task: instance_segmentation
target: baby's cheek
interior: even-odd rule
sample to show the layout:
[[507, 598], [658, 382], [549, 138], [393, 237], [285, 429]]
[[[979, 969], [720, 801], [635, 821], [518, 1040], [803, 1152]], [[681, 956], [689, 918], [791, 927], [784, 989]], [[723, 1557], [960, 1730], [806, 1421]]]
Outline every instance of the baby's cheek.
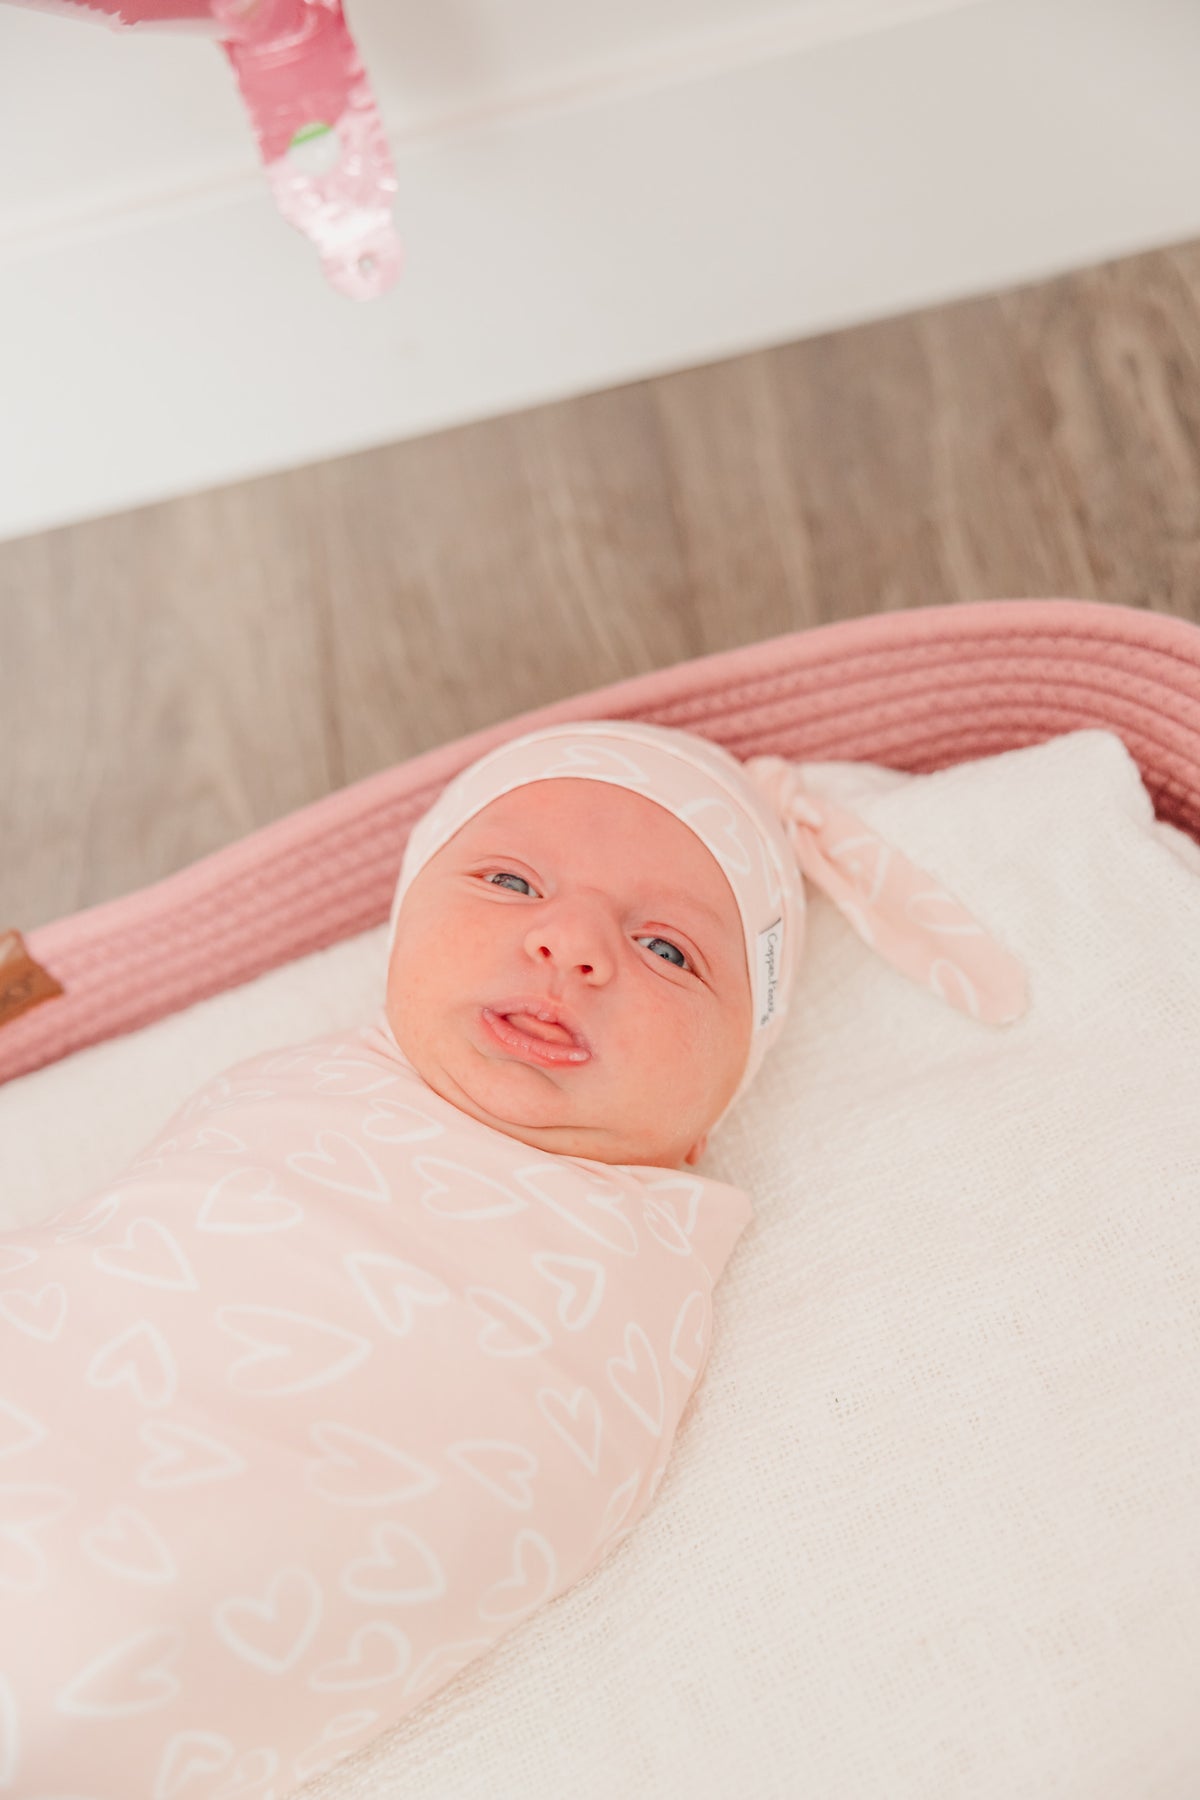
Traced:
[[687, 1036], [686, 1049], [681, 1052], [681, 1062], [686, 1065], [694, 1094], [702, 1103], [709, 1104], [716, 1098], [723, 1106], [725, 1091], [731, 1079], [737, 1080], [744, 1059], [741, 1035], [736, 1033], [720, 1019], [709, 1019]]
[[399, 937], [389, 965], [387, 988], [389, 1004], [410, 1013], [427, 1011], [446, 981], [448, 973], [444, 965], [444, 956], [435, 942], [423, 942], [410, 931], [403, 937]]

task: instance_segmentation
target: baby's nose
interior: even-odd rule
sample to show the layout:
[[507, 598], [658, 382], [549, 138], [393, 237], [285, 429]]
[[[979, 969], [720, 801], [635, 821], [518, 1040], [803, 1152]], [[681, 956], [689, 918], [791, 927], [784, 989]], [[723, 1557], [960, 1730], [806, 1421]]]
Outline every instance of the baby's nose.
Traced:
[[552, 922], [543, 921], [531, 929], [526, 938], [526, 949], [532, 959], [543, 965], [549, 964], [576, 971], [595, 980], [609, 980], [615, 965], [614, 949], [610, 939], [611, 929], [591, 912], [580, 909], [569, 914], [565, 911]]

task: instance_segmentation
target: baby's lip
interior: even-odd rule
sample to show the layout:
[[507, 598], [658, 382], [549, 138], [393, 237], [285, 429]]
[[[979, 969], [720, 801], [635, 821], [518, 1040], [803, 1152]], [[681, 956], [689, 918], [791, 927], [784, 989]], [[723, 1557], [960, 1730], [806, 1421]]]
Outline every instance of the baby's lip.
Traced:
[[543, 996], [519, 995], [505, 998], [489, 1003], [487, 1009], [503, 1017], [516, 1013], [525, 1013], [562, 1026], [571, 1036], [574, 1048], [581, 1049], [592, 1055], [592, 1046], [569, 1011], [557, 1002]]

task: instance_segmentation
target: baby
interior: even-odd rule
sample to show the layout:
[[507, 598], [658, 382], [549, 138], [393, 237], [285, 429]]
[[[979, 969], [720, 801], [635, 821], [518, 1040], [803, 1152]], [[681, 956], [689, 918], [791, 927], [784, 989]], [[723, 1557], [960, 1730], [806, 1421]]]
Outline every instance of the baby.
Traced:
[[507, 743], [456, 777], [410, 834], [392, 911], [385, 1006], [374, 1024], [250, 1059], [205, 1085], [120, 1179], [44, 1225], [0, 1238], [0, 1791], [23, 1800], [273, 1800], [368, 1741], [602, 1561], [647, 1510], [709, 1353], [712, 1290], [752, 1212], [746, 1193], [697, 1173], [710, 1133], [745, 1090], [782, 1025], [803, 934], [803, 869], [892, 962], [980, 1019], [1016, 1018], [1025, 1003], [1021, 972], [949, 895], [844, 810], [812, 801], [794, 768], [774, 757], [744, 763], [686, 732], [603, 721], [550, 728]]

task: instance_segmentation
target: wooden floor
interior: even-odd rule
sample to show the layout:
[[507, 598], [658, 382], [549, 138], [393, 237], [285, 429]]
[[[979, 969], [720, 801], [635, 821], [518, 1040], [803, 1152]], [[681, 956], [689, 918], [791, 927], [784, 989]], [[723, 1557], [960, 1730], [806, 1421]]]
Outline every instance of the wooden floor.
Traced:
[[473, 729], [640, 672], [791, 630], [872, 612], [993, 598], [1078, 596], [1200, 619], [1200, 242], [1130, 258], [996, 296], [936, 308], [0, 545], [0, 927], [26, 929], [141, 886], [344, 784]]

